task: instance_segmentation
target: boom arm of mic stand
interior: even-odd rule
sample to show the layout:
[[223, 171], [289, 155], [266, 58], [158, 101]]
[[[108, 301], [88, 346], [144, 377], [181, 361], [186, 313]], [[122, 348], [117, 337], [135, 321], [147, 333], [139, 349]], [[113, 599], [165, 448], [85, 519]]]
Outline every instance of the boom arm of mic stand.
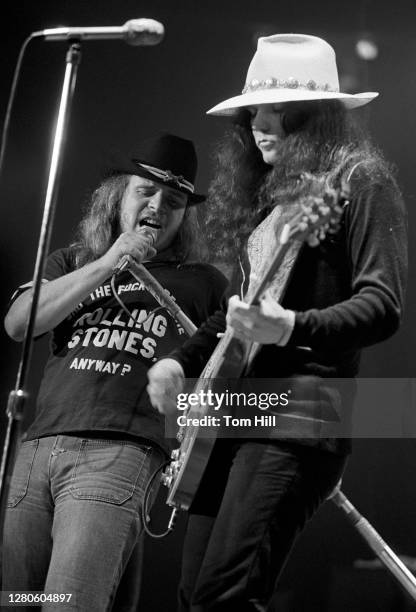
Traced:
[[381, 561], [400, 583], [415, 602], [416, 600], [416, 578], [400, 559], [386, 543], [374, 528], [358, 511], [340, 489], [338, 485], [332, 494], [328, 498], [336, 504], [339, 508], [343, 510], [349, 520], [358, 531]]
[[127, 255], [126, 257], [127, 263], [124, 269], [128, 269], [133, 276], [146, 287], [160, 305], [167, 309], [171, 315], [184, 329], [187, 334], [191, 336], [196, 332], [197, 328], [195, 325], [172, 298], [167, 291], [150, 273], [143, 265], [135, 262], [134, 259]]

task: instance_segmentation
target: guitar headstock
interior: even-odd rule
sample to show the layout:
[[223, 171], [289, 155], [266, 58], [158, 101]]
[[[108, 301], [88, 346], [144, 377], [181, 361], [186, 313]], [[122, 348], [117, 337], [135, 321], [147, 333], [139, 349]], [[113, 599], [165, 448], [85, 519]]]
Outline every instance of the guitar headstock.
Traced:
[[305, 241], [312, 247], [316, 246], [329, 234], [335, 234], [338, 230], [343, 210], [342, 205], [348, 201], [349, 195], [349, 184], [343, 181], [339, 189], [330, 188], [324, 177], [317, 177], [308, 173], [304, 173], [301, 178], [307, 185], [307, 194], [301, 197], [298, 202], [300, 209], [289, 222], [284, 241], [295, 239]]

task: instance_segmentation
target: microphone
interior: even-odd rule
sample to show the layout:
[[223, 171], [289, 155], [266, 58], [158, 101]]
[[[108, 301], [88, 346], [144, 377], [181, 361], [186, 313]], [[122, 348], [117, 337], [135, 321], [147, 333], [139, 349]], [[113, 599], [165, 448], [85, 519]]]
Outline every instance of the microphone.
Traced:
[[[153, 247], [156, 242], [159, 233], [159, 229], [144, 225], [140, 228], [139, 233], [146, 235], [150, 238], [149, 247]], [[127, 269], [130, 263], [133, 258], [129, 255], [123, 255], [119, 260], [117, 264], [113, 269], [113, 274], [117, 275]], [[139, 264], [144, 260], [147, 255], [148, 251], [146, 251], [140, 261], [134, 260]]]
[[129, 44], [136, 46], [149, 46], [159, 44], [164, 36], [164, 26], [156, 20], [144, 18], [128, 20], [124, 25], [120, 26], [86, 27], [62, 27], [38, 31], [33, 33], [32, 36], [44, 37], [45, 41], [63, 41], [71, 39], [90, 40], [123, 39]]

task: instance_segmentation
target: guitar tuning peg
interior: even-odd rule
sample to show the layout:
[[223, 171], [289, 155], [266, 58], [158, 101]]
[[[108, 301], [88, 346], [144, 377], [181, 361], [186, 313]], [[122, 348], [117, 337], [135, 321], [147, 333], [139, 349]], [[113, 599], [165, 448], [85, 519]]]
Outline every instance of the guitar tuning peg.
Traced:
[[324, 226], [322, 226], [319, 231], [318, 237], [319, 239], [319, 241], [323, 241], [325, 239], [327, 228]]
[[307, 240], [307, 244], [312, 248], [317, 246], [321, 243], [320, 242], [318, 238], [315, 234], [312, 234], [308, 236]]

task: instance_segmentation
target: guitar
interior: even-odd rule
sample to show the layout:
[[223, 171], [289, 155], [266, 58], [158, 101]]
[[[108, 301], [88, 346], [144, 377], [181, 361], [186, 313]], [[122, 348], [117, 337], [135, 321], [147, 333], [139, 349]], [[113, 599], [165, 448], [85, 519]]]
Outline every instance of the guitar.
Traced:
[[[297, 241], [300, 245], [305, 242], [312, 246], [317, 246], [325, 237], [327, 233], [335, 233], [338, 229], [342, 211], [341, 203], [346, 204], [349, 196], [349, 185], [343, 182], [339, 190], [329, 189], [322, 180], [309, 175], [304, 175], [302, 179], [310, 181], [309, 195], [303, 197], [293, 206], [294, 214], [284, 226], [279, 237], [279, 247], [254, 288], [250, 287], [244, 301], [250, 305], [258, 305], [262, 297], [271, 284], [283, 262], [290, 247]], [[201, 425], [199, 425], [201, 417], [207, 416], [211, 408], [201, 404], [189, 405], [186, 414], [187, 425], [180, 428], [177, 438], [180, 442], [180, 447], [172, 452], [170, 464], [162, 475], [162, 481], [169, 489], [167, 504], [184, 510], [188, 509], [196, 492], [212, 451], [218, 432], [218, 426], [204, 426], [204, 435], [200, 434]], [[201, 397], [201, 391], [205, 393], [209, 390], [213, 379], [235, 379], [242, 376], [246, 368], [250, 365], [261, 346], [256, 343], [242, 341], [236, 338], [232, 329], [228, 327], [224, 334], [213, 352], [193, 391]], [[285, 286], [290, 278], [286, 274]]]

